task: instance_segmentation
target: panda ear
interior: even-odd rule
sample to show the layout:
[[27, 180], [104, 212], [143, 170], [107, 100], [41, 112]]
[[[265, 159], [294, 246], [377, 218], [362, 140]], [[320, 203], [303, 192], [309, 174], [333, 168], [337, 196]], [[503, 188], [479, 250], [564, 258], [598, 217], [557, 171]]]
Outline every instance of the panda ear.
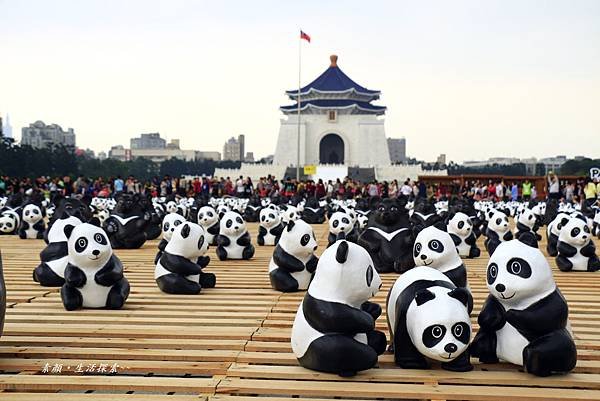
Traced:
[[534, 233], [530, 232], [522, 232], [517, 239], [524, 244], [529, 246], [531, 247], [538, 248], [538, 245], [537, 240]]
[[295, 222], [292, 220], [290, 220], [287, 224], [287, 231], [290, 232], [291, 232], [294, 226], [295, 226]]
[[447, 225], [445, 220], [443, 219], [442, 219], [437, 222], [433, 224], [436, 228], [442, 231], [447, 232]]
[[71, 235], [73, 230], [76, 227], [73, 225], [69, 225], [71, 224], [64, 226], [63, 230], [67, 238], [70, 238]]
[[464, 305], [468, 307], [469, 304], [472, 304], [472, 297], [470, 293], [466, 288], [462, 287], [457, 287], [448, 293], [449, 296], [456, 299], [462, 303]]
[[339, 245], [336, 252], [336, 261], [341, 264], [345, 263], [347, 260], [349, 249], [348, 243], [344, 240], [342, 240]]
[[190, 233], [190, 226], [187, 224], [186, 224], [182, 227], [181, 234], [184, 239], [188, 237]]
[[429, 301], [435, 299], [435, 294], [427, 289], [425, 289], [418, 291], [415, 295], [415, 299], [417, 303], [418, 307]]
[[560, 222], [557, 225], [557, 227], [559, 230], [568, 223], [569, 219], [565, 217], [566, 218], [562, 218]]

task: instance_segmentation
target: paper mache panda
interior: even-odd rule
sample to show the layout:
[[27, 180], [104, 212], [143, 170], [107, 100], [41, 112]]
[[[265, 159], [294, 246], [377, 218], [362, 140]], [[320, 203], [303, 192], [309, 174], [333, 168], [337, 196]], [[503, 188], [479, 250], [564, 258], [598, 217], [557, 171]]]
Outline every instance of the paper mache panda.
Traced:
[[547, 244], [546, 249], [549, 256], [554, 257], [558, 256], [558, 250], [557, 248], [559, 235], [562, 228], [565, 224], [569, 221], [570, 217], [567, 213], [559, 212], [556, 216], [548, 225], [546, 230], [547, 236]]
[[18, 210], [6, 207], [0, 210], [0, 235], [13, 235], [17, 234], [20, 226], [21, 219], [19, 215]]
[[402, 368], [411, 369], [427, 369], [430, 365], [429, 360], [440, 361], [443, 369], [454, 371], [469, 371], [473, 369], [470, 361], [468, 348], [471, 336], [470, 307], [473, 301], [469, 289], [455, 286], [450, 279], [438, 270], [427, 267], [417, 267], [401, 275], [392, 287], [388, 296], [387, 309], [388, 326], [391, 334], [391, 349], [394, 354], [395, 363]]
[[219, 233], [220, 226], [219, 223], [219, 215], [213, 207], [209, 206], [204, 206], [199, 209], [197, 219], [198, 217], [198, 224], [204, 228], [206, 237], [209, 245], [216, 245], [216, 240]]
[[584, 218], [572, 217], [566, 223], [560, 230], [557, 246], [558, 255], [556, 257], [556, 262], [557, 266], [560, 270], [565, 272], [570, 271], [595, 271], [600, 270], [600, 261], [596, 253], [595, 245], [592, 239], [591, 231]]
[[539, 228], [539, 222], [538, 218], [531, 209], [525, 208], [519, 215], [517, 219], [515, 238], [518, 240], [523, 233], [533, 233], [537, 240], [537, 241], [541, 241], [541, 236], [536, 232]]
[[317, 243], [313, 229], [309, 224], [302, 220], [288, 223], [275, 249], [269, 264], [269, 274], [272, 287], [276, 290], [284, 292], [294, 292], [300, 290], [307, 290], [317, 266], [318, 259], [314, 253], [317, 249]]
[[367, 301], [379, 291], [382, 282], [367, 251], [358, 245], [341, 239], [324, 251], [318, 263], [314, 278], [298, 309], [292, 329], [291, 340], [292, 349], [301, 366], [309, 369], [351, 377], [360, 371], [370, 369], [377, 364], [379, 355], [385, 351], [386, 338], [384, 333], [375, 329], [375, 322], [382, 312], [380, 305]]
[[350, 215], [341, 211], [337, 211], [332, 214], [329, 220], [328, 246], [332, 245], [339, 239], [344, 239], [356, 243], [358, 239], [358, 234]]
[[448, 215], [447, 226], [447, 231], [450, 235], [460, 256], [467, 258], [476, 258], [480, 256], [480, 250], [477, 246], [476, 241], [477, 239], [473, 231], [473, 224], [470, 217], [464, 213], [459, 212]]
[[257, 238], [258, 245], [263, 246], [273, 246], [277, 244], [284, 230], [285, 226], [279, 213], [269, 208], [263, 208], [259, 214], [259, 232]]
[[510, 228], [508, 217], [504, 212], [494, 211], [487, 223], [486, 238], [484, 245], [489, 254], [492, 255], [499, 244], [513, 239], [513, 234]]
[[567, 303], [555, 283], [550, 266], [541, 251], [533, 246], [537, 244], [533, 236], [525, 236], [520, 240], [516, 239], [500, 244], [488, 262], [487, 271], [487, 286], [490, 293], [478, 317], [479, 330], [471, 345], [471, 354], [484, 363], [495, 363], [502, 360], [524, 367], [526, 371], [538, 376], [547, 376], [555, 372], [569, 372], [575, 367], [577, 356], [576, 348], [569, 330]]
[[248, 203], [245, 207], [243, 217], [246, 222], [259, 222], [260, 212], [262, 208], [259, 197], [252, 197]]
[[140, 194], [135, 194], [121, 193], [118, 197], [116, 206], [113, 212], [107, 220], [103, 223], [103, 227], [108, 235], [112, 247], [116, 249], [137, 249], [141, 247], [147, 239], [146, 229], [150, 223], [151, 218], [151, 214], [144, 209], [140, 200]]
[[202, 272], [202, 269], [206, 267], [210, 261], [210, 256], [204, 256], [208, 248], [208, 244], [204, 230], [200, 225], [185, 221], [176, 227], [160, 258], [156, 263], [155, 278], [158, 286], [163, 292], [171, 294], [198, 294], [202, 288], [213, 288], [217, 282], [214, 274]]
[[45, 213], [43, 208], [33, 203], [31, 203], [24, 206], [22, 210], [22, 221], [19, 230], [19, 237], [22, 239], [43, 239], [46, 226], [44, 219]]
[[155, 257], [154, 262], [156, 264], [162, 255], [166, 246], [170, 240], [175, 230], [178, 226], [186, 221], [184, 217], [177, 213], [169, 213], [163, 218], [162, 225], [162, 238], [158, 245], [158, 251]]
[[283, 222], [287, 224], [290, 221], [295, 221], [301, 218], [301, 215], [296, 206], [290, 205], [281, 205], [281, 217]]
[[65, 282], [61, 289], [61, 299], [66, 310], [73, 310], [81, 308], [98, 308], [121, 309], [128, 297], [130, 290], [129, 284], [123, 273], [123, 265], [117, 256], [113, 254], [113, 250], [105, 232], [101, 228], [88, 223], [83, 223], [76, 226], [67, 225], [63, 228], [68, 239], [68, 262], [64, 274]]
[[326, 218], [325, 209], [319, 205], [319, 200], [311, 196], [306, 202], [303, 207], [302, 216], [302, 220], [303, 220], [310, 224], [320, 224], [324, 223]]
[[428, 226], [420, 231], [416, 238], [413, 252], [415, 264], [418, 268], [422, 266], [433, 268], [441, 272], [445, 275], [458, 287], [467, 287], [467, 271], [461, 259], [449, 234], [445, 231], [435, 226]]
[[220, 260], [235, 259], [250, 259], [254, 255], [255, 249], [251, 242], [251, 238], [244, 221], [241, 215], [237, 212], [229, 211], [224, 214], [220, 222], [220, 230], [217, 239], [217, 244], [216, 253]]

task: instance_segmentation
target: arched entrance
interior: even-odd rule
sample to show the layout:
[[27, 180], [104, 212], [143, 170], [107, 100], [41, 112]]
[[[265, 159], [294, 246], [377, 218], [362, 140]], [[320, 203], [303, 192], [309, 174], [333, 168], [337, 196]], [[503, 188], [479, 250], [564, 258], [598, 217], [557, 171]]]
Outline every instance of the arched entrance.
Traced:
[[344, 164], [344, 143], [342, 139], [339, 135], [331, 133], [326, 135], [321, 139], [319, 147], [319, 154], [320, 152], [319, 162], [322, 164]]

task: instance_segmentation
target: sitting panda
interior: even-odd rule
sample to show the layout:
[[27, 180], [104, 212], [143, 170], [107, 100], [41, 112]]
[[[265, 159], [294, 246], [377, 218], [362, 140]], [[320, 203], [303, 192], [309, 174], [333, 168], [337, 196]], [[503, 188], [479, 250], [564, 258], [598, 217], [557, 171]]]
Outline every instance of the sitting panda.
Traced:
[[258, 222], [260, 217], [260, 212], [262, 208], [260, 201], [258, 197], [252, 197], [248, 203], [245, 207], [243, 217], [246, 222]]
[[174, 231], [175, 231], [176, 227], [185, 222], [185, 218], [177, 213], [169, 213], [163, 218], [162, 227], [162, 238], [158, 245], [158, 251], [155, 257], [154, 262], [156, 264], [162, 255], [166, 246], [170, 240]]
[[241, 215], [237, 212], [229, 211], [224, 214], [220, 222], [220, 230], [217, 239], [217, 246], [216, 253], [220, 260], [235, 259], [249, 259], [254, 255], [255, 249], [251, 242], [251, 238], [244, 221]]
[[517, 219], [517, 223], [515, 235], [515, 239], [519, 239], [522, 234], [529, 232], [533, 233], [537, 240], [537, 241], [541, 241], [541, 236], [536, 232], [539, 228], [539, 223], [538, 219], [531, 209], [525, 208], [519, 215]]
[[294, 292], [300, 290], [307, 290], [317, 266], [318, 259], [314, 254], [317, 248], [317, 243], [313, 229], [309, 224], [302, 220], [288, 223], [275, 249], [269, 264], [269, 274], [272, 287], [276, 290], [283, 292]]
[[22, 239], [43, 239], [46, 227], [44, 219], [45, 215], [44, 210], [38, 205], [31, 203], [24, 206], [22, 212], [22, 222], [19, 231], [19, 237]]
[[205, 231], [206, 239], [209, 245], [216, 245], [216, 239], [219, 233], [219, 216], [215, 209], [210, 206], [204, 206], [199, 209], [197, 217], [198, 219], [198, 224], [202, 226]]
[[346, 376], [353, 376], [359, 371], [370, 369], [377, 364], [379, 355], [385, 351], [386, 338], [384, 333], [375, 329], [375, 321], [382, 312], [380, 305], [367, 301], [378, 292], [382, 282], [367, 251], [358, 245], [341, 239], [325, 250], [318, 263], [314, 278], [296, 314], [291, 335], [291, 343], [292, 349], [301, 366], [309, 369]]
[[457, 212], [448, 216], [447, 227], [447, 231], [450, 235], [460, 256], [468, 258], [476, 258], [480, 256], [480, 249], [477, 247], [476, 242], [477, 238], [473, 232], [473, 224], [468, 216], [465, 213]]
[[302, 220], [310, 224], [321, 224], [325, 222], [325, 208], [321, 207], [318, 200], [314, 197], [310, 197], [306, 202], [303, 207], [302, 216]]
[[151, 214], [144, 210], [142, 201], [140, 203], [140, 194], [133, 194], [121, 193], [118, 197], [116, 206], [113, 212], [108, 219], [104, 222], [103, 227], [108, 235], [112, 247], [116, 249], [137, 249], [141, 247], [148, 238], [146, 231], [151, 221]]
[[185, 222], [176, 227], [160, 258], [156, 263], [155, 278], [158, 286], [163, 292], [171, 294], [198, 294], [202, 288], [214, 288], [216, 281], [215, 274], [202, 272], [202, 269], [208, 265], [210, 258], [204, 255], [208, 248], [204, 229], [195, 223]]
[[332, 214], [329, 221], [328, 247], [334, 244], [337, 239], [345, 239], [351, 242], [357, 243], [358, 238], [358, 234], [356, 230], [353, 222], [350, 216], [346, 212], [337, 211]]
[[259, 232], [257, 238], [257, 243], [262, 246], [266, 245], [273, 246], [277, 244], [284, 230], [285, 226], [282, 221], [281, 217], [279, 213], [268, 208], [260, 210], [259, 227]]
[[[406, 369], [429, 369], [428, 359], [440, 361], [443, 369], [462, 372], [472, 370], [468, 348], [471, 336], [470, 308], [473, 302], [470, 292], [465, 287], [457, 287], [440, 271], [427, 267], [418, 267], [402, 274], [396, 281], [389, 293], [387, 304], [387, 314], [389, 331], [391, 336], [391, 347], [396, 365]], [[418, 234], [422, 234], [428, 227]]]
[[507, 215], [502, 212], [497, 211], [493, 213], [487, 224], [486, 237], [484, 245], [489, 254], [492, 255], [499, 244], [513, 239], [513, 234], [510, 229], [509, 222]]
[[68, 262], [64, 275], [65, 282], [61, 289], [61, 298], [65, 309], [70, 311], [81, 308], [98, 308], [121, 309], [129, 295], [130, 289], [129, 281], [124, 277], [122, 263], [113, 251], [105, 232], [100, 228], [88, 223], [83, 223], [76, 226], [69, 225], [65, 226], [64, 231], [68, 239]]
[[20, 225], [21, 219], [19, 215], [19, 211], [17, 209], [13, 209], [9, 207], [4, 207], [0, 212], [0, 235], [17, 235]]
[[415, 236], [423, 229], [429, 226], [436, 224], [441, 220], [440, 216], [436, 212], [436, 208], [433, 200], [419, 199], [421, 200], [416, 201], [414, 207], [412, 215], [410, 217], [410, 221], [414, 237]]
[[280, 210], [281, 208], [281, 213], [282, 221], [286, 224], [290, 221], [295, 221], [299, 219], [301, 217], [299, 212], [296, 206], [290, 205], [281, 205]]
[[568, 222], [570, 218], [567, 213], [560, 212], [556, 216], [547, 226], [547, 245], [546, 249], [549, 256], [554, 257], [558, 256], [557, 244], [558, 246], [558, 240], [562, 227]]
[[478, 317], [479, 330], [471, 345], [471, 354], [484, 363], [496, 363], [499, 359], [518, 365], [524, 366], [526, 371], [538, 376], [547, 376], [554, 372], [569, 372], [575, 367], [577, 356], [576, 348], [569, 330], [567, 303], [555, 283], [550, 266], [541, 251], [531, 245], [538, 245], [533, 235], [525, 235], [519, 240], [513, 240], [500, 244], [488, 262], [487, 271], [487, 286], [490, 293]]
[[595, 271], [600, 270], [600, 261], [596, 254], [595, 245], [592, 239], [591, 231], [584, 218], [572, 217], [568, 221], [560, 230], [560, 234], [558, 238], [556, 262], [558, 268], [562, 271]]
[[415, 240], [414, 250], [413, 254], [416, 267], [423, 266], [433, 268], [441, 272], [451, 280], [456, 287], [467, 287], [467, 272], [462, 260], [456, 251], [453, 241], [449, 234], [436, 226], [428, 226], [420, 231]]

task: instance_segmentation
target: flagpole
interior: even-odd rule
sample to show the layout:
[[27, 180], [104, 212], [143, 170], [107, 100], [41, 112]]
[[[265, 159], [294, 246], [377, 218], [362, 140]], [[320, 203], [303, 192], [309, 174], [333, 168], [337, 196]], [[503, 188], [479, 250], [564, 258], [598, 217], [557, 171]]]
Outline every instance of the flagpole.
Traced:
[[297, 155], [296, 176], [296, 180], [299, 181], [300, 179], [300, 142], [301, 128], [300, 124], [301, 108], [301, 99], [300, 95], [301, 89], [301, 54], [302, 36], [300, 33], [299, 42], [299, 53], [298, 76], [298, 86], [297, 109]]

